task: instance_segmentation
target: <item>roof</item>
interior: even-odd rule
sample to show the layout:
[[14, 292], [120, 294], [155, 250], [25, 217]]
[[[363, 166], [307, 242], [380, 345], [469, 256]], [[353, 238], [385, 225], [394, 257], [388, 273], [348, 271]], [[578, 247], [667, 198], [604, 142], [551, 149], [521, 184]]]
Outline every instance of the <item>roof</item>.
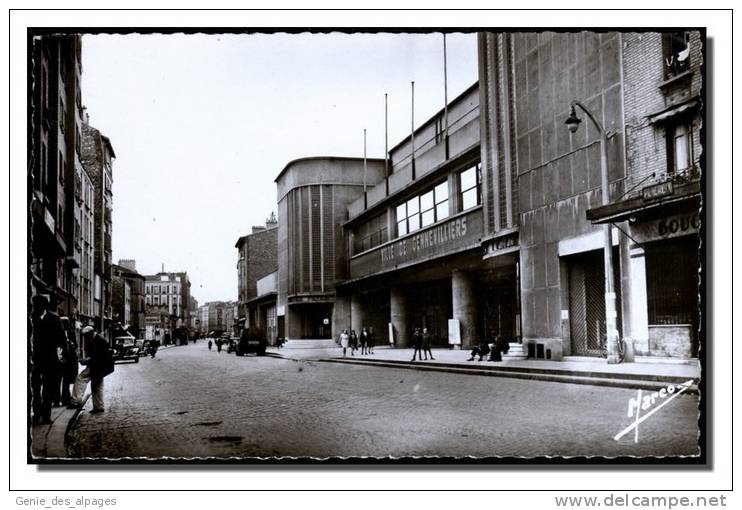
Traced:
[[[311, 157], [298, 158], [287, 163], [274, 180], [276, 183], [290, 167], [300, 162], [324, 160], [331, 161], [356, 161], [361, 162], [365, 159], [361, 157], [326, 156], [315, 156]], [[367, 162], [375, 162], [379, 163], [385, 160], [381, 158], [365, 158]]]

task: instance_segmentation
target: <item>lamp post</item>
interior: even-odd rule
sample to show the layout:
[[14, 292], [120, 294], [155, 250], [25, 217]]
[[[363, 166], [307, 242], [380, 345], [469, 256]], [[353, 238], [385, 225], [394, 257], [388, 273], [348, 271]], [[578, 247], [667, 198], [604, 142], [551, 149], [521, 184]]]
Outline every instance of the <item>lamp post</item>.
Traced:
[[[612, 241], [611, 222], [603, 224], [604, 236], [604, 259], [605, 281], [606, 332], [607, 354], [607, 363], [614, 364], [621, 362], [618, 352], [618, 341], [616, 295], [614, 288]], [[571, 105], [570, 114], [565, 122], [571, 133], [576, 133], [582, 121], [576, 114], [576, 107], [580, 108], [592, 122], [600, 134], [600, 146], [601, 176], [602, 205], [609, 205], [609, 189], [607, 159], [607, 135], [602, 125], [587, 107], [578, 101], [573, 101]]]

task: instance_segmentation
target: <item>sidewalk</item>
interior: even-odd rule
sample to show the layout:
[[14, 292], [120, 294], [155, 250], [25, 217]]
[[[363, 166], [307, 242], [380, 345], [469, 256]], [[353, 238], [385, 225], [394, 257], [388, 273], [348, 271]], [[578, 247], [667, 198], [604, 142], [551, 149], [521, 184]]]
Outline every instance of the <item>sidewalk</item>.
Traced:
[[375, 355], [360, 355], [358, 350], [352, 357], [349, 351], [344, 358], [341, 349], [268, 349], [270, 354], [295, 360], [318, 360], [327, 362], [361, 364], [371, 366], [380, 366], [405, 369], [429, 370], [453, 373], [517, 378], [602, 386], [625, 387], [635, 389], [658, 390], [670, 384], [681, 384], [692, 379], [694, 384], [688, 390], [695, 393], [701, 376], [700, 366], [696, 360], [673, 362], [663, 359], [645, 358], [633, 363], [609, 364], [602, 358], [567, 358], [563, 361], [552, 361], [529, 359], [497, 362], [483, 361], [467, 361], [470, 356], [469, 350], [433, 349], [434, 360], [411, 361], [414, 349], [382, 346], [374, 349]]
[[89, 392], [84, 398], [82, 407], [78, 409], [69, 409], [65, 406], [57, 407], [52, 408], [51, 416], [52, 424], [38, 425], [32, 426], [31, 435], [31, 453], [33, 458], [48, 460], [62, 458], [69, 458], [66, 448], [66, 437], [68, 430], [75, 421], [84, 408], [90, 396]]

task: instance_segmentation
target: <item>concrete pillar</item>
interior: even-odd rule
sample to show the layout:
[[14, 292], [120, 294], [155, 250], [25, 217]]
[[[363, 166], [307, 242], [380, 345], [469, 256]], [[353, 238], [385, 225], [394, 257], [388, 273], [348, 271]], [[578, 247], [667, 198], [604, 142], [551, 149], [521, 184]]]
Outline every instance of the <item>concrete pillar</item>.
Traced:
[[648, 308], [646, 273], [646, 265], [644, 249], [638, 246], [634, 246], [632, 241], [621, 233], [620, 252], [621, 268], [623, 332], [626, 343], [626, 361], [634, 361], [634, 355], [645, 355], [649, 353]]
[[390, 322], [392, 323], [394, 332], [394, 347], [407, 347], [411, 345], [411, 333], [409, 329], [409, 310], [406, 294], [402, 288], [394, 288], [390, 290]]
[[363, 327], [363, 309], [362, 304], [360, 298], [357, 294], [353, 294], [350, 299], [351, 317], [351, 321], [350, 329], [355, 331], [359, 338]]
[[332, 312], [332, 335], [335, 340], [338, 340], [341, 332], [346, 329], [350, 330], [350, 298], [344, 294], [338, 294], [336, 297]]
[[478, 343], [477, 326], [477, 313], [476, 298], [473, 284], [471, 276], [468, 272], [457, 270], [452, 273], [452, 296], [453, 318], [460, 320], [461, 332], [461, 344], [463, 349], [469, 348]]

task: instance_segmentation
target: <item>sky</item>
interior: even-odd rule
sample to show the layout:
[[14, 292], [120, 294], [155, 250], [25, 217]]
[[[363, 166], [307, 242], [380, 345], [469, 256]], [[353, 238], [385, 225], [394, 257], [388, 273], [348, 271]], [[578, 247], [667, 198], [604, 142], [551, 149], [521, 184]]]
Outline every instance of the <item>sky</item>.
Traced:
[[[443, 39], [442, 34], [275, 34], [169, 35], [83, 35], [82, 96], [92, 125], [110, 138], [116, 154], [113, 170], [113, 260], [135, 259], [140, 274], [155, 274], [164, 266], [166, 271], [187, 271], [191, 282], [191, 294], [202, 304], [212, 300], [237, 300], [236, 240], [277, 210], [276, 175], [293, 159], [315, 156], [363, 156], [363, 129], [367, 129], [367, 157], [384, 158], [384, 93], [388, 93], [390, 149], [411, 132], [411, 81], [415, 82], [415, 126], [419, 126], [444, 106]], [[450, 34], [446, 35], [449, 102], [477, 80], [476, 34]]]

